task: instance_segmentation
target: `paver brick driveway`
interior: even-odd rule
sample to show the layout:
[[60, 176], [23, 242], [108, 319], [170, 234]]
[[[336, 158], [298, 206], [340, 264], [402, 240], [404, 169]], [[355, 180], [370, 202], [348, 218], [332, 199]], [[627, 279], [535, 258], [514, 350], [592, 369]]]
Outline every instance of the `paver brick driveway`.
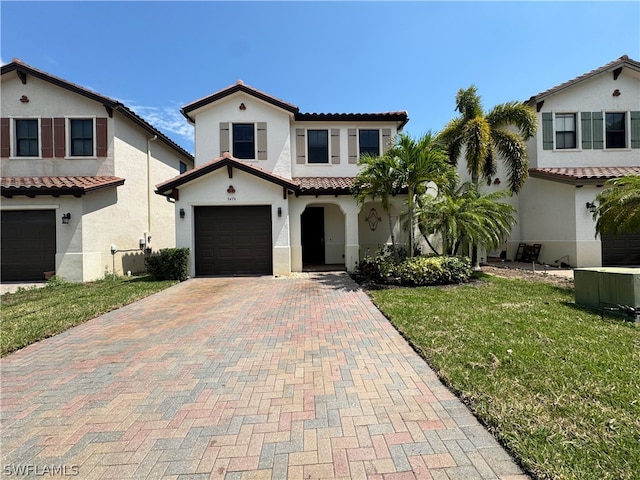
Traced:
[[526, 478], [505, 452], [437, 378], [346, 274], [324, 274], [300, 278], [201, 278], [188, 281], [12, 354], [2, 360], [2, 474], [26, 477], [53, 473], [81, 478], [227, 478], [323, 479], [327, 478], [522, 479]]

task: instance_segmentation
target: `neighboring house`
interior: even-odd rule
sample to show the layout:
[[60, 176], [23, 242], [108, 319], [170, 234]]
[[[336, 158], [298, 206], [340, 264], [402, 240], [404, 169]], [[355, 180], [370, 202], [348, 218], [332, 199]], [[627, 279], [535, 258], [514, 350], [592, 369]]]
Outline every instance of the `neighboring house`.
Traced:
[[[144, 270], [143, 250], [175, 246], [174, 206], [153, 193], [154, 185], [194, 166], [192, 156], [121, 103], [15, 60], [1, 68], [1, 115], [0, 132], [1, 182], [1, 281], [40, 280], [53, 273], [69, 281], [88, 281], [103, 277], [107, 273], [139, 272]], [[112, 244], [119, 251], [112, 255]]]
[[[538, 133], [527, 143], [529, 159], [529, 177], [520, 193], [507, 200], [518, 209], [518, 223], [512, 230], [511, 237], [503, 248], [508, 259], [532, 261], [552, 265], [568, 264], [572, 267], [617, 266], [640, 265], [640, 234], [596, 237], [593, 215], [595, 198], [602, 190], [606, 181], [628, 174], [640, 175], [640, 63], [624, 56], [612, 62], [532, 97], [525, 102], [538, 112]], [[500, 189], [501, 180], [506, 178], [505, 166], [500, 166], [490, 190]], [[500, 253], [500, 249], [488, 254], [495, 257]], [[532, 255], [527, 255], [521, 245], [525, 245]]]
[[[177, 245], [192, 249], [190, 275], [269, 274], [284, 275], [313, 266], [326, 265], [353, 270], [361, 256], [390, 240], [387, 222], [382, 221], [383, 211], [378, 203], [369, 203], [360, 209], [351, 194], [350, 187], [358, 171], [357, 160], [364, 151], [378, 156], [408, 121], [407, 112], [326, 114], [301, 113], [298, 107], [239, 82], [182, 108], [182, 113], [195, 127], [195, 169], [157, 185], [157, 192], [175, 201]], [[394, 211], [396, 215], [401, 205], [399, 198]]]
[[575, 267], [626, 265], [640, 265], [640, 234], [596, 237], [591, 205], [607, 180], [630, 174], [640, 175], [640, 63], [624, 56], [608, 64], [574, 79], [531, 97], [527, 103], [538, 111], [539, 124], [538, 133], [529, 143], [530, 176], [519, 196], [519, 226], [517, 240], [512, 239], [512, 253], [519, 243], [541, 244], [539, 261], [551, 264], [565, 263]]

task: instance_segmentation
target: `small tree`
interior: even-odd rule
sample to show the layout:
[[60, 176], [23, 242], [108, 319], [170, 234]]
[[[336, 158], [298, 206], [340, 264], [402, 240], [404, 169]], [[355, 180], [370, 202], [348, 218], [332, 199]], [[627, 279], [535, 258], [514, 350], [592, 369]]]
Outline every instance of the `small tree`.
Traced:
[[442, 235], [443, 255], [455, 255], [462, 243], [469, 242], [475, 245], [482, 244], [490, 248], [500, 246], [510, 233], [512, 226], [516, 223], [515, 208], [509, 204], [499, 201], [510, 193], [506, 190], [485, 194], [481, 193], [477, 185], [468, 182], [452, 189], [442, 189], [435, 198], [429, 195], [420, 196], [417, 216], [423, 235], [438, 233]]
[[640, 233], [640, 175], [628, 175], [606, 182], [606, 188], [595, 198], [599, 205], [594, 215], [596, 222], [596, 236], [605, 234], [618, 235], [624, 233]]

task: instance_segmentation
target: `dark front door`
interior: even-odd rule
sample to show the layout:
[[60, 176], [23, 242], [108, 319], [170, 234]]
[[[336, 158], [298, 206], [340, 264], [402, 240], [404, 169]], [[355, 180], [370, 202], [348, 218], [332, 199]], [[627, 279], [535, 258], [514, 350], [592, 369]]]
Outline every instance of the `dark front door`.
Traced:
[[196, 275], [232, 275], [255, 274], [272, 274], [271, 206], [239, 206], [237, 207], [194, 207], [195, 233], [195, 261]]
[[301, 222], [302, 226], [302, 255], [303, 265], [307, 265], [311, 264], [318, 265], [323, 265], [325, 262], [324, 207], [307, 207], [303, 213]]
[[44, 272], [55, 271], [56, 238], [55, 215], [55, 210], [24, 210], [22, 211], [1, 211], [1, 281], [36, 281], [45, 279]]

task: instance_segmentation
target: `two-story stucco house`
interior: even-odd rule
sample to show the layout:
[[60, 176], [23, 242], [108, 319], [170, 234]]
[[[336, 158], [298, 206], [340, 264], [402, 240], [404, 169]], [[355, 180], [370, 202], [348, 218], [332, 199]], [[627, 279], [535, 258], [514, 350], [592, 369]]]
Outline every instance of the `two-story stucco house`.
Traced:
[[[107, 273], [139, 272], [144, 270], [143, 250], [175, 246], [174, 206], [154, 193], [154, 185], [194, 166], [192, 156], [121, 103], [32, 67], [18, 60], [1, 67], [0, 165], [2, 178], [1, 187], [1, 265], [2, 281], [40, 280], [53, 273], [69, 281], [88, 281], [102, 277]], [[112, 244], [118, 252], [112, 253]]]
[[195, 127], [195, 169], [157, 185], [157, 192], [175, 201], [177, 245], [191, 248], [191, 275], [240, 274], [264, 274], [285, 275], [311, 265], [331, 265], [352, 270], [365, 250], [388, 242], [390, 232], [379, 205], [371, 203], [359, 208], [349, 190], [358, 169], [357, 162], [361, 153], [381, 154], [394, 136], [408, 121], [407, 112], [325, 114], [300, 112], [298, 107], [240, 82], [183, 107], [182, 113]]
[[538, 261], [550, 264], [566, 263], [574, 267], [625, 265], [640, 265], [640, 235], [631, 234], [614, 237], [596, 237], [592, 209], [595, 198], [607, 180], [629, 174], [640, 175], [640, 63], [624, 56], [613, 62], [531, 97], [527, 103], [538, 111], [539, 132], [528, 144], [530, 167], [529, 178], [518, 197], [519, 222], [511, 237], [510, 256], [515, 258], [519, 243], [540, 245]]

